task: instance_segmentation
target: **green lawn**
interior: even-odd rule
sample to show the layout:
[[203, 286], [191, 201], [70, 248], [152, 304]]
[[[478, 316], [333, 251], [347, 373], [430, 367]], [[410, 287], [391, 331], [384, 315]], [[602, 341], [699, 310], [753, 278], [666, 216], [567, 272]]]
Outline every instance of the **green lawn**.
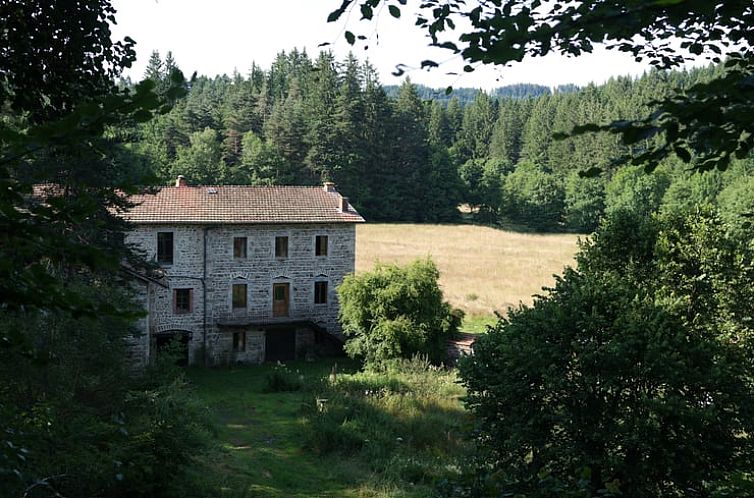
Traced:
[[[419, 372], [380, 374], [356, 373], [356, 364], [343, 359], [310, 363], [294, 363], [288, 366], [294, 378], [303, 380], [303, 390], [291, 392], [266, 392], [267, 378], [275, 367], [267, 365], [210, 370], [189, 368], [187, 375], [199, 399], [208, 406], [216, 423], [218, 448], [205, 459], [206, 475], [201, 477], [225, 496], [306, 497], [410, 497], [432, 496], [433, 479], [445, 472], [453, 472], [463, 444], [460, 435], [468, 428], [469, 420], [460, 403], [463, 390], [456, 384], [454, 372]], [[320, 413], [315, 408], [315, 400], [324, 391], [330, 404]], [[339, 366], [335, 385], [327, 379], [336, 360]]]
[[476, 333], [483, 333], [487, 331], [487, 327], [497, 323], [498, 319], [495, 315], [489, 314], [467, 314], [464, 318], [459, 330], [463, 332]]

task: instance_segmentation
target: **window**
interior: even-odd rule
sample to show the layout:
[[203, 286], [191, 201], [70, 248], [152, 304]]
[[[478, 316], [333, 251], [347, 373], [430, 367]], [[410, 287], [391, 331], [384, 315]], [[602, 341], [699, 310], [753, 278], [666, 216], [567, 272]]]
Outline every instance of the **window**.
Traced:
[[288, 236], [279, 236], [275, 238], [275, 257], [280, 258], [288, 258]]
[[174, 261], [174, 247], [173, 232], [157, 232], [157, 260], [159, 264], [171, 265]]
[[234, 258], [247, 258], [247, 237], [235, 237], [233, 240], [233, 254]]
[[244, 309], [247, 307], [247, 284], [232, 284], [232, 306], [233, 310]]
[[315, 256], [327, 256], [328, 252], [328, 235], [317, 235], [315, 241]]
[[316, 281], [314, 288], [314, 304], [323, 304], [327, 303], [327, 297], [328, 283], [325, 281]]
[[173, 308], [175, 314], [187, 314], [192, 312], [192, 289], [188, 288], [183, 288], [179, 289], [173, 289]]
[[240, 332], [233, 332], [233, 352], [246, 352], [246, 334], [245, 330]]

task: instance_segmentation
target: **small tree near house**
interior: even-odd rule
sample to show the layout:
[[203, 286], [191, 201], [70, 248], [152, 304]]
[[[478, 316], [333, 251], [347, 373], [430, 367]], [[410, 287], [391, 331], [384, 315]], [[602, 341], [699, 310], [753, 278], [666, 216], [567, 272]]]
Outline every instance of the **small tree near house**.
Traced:
[[340, 302], [340, 320], [347, 340], [345, 348], [349, 356], [363, 359], [366, 365], [375, 365], [385, 360], [397, 358], [409, 358], [418, 354], [426, 355], [432, 362], [442, 362], [445, 354], [445, 341], [449, 335], [458, 329], [462, 315], [460, 311], [454, 309], [445, 301], [438, 283], [439, 271], [430, 258], [417, 260], [406, 266], [378, 264], [372, 272], [347, 276], [338, 290]]

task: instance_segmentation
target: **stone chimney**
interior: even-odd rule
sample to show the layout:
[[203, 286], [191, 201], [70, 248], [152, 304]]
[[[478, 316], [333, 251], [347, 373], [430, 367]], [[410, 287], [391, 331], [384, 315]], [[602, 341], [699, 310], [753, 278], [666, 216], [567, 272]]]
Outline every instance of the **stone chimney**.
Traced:
[[332, 193], [336, 192], [335, 184], [332, 182], [326, 181], [328, 182], [324, 182], [323, 187], [325, 192]]
[[187, 181], [183, 175], [179, 175], [176, 179], [175, 186], [178, 187], [184, 187], [188, 186], [188, 185]]
[[343, 212], [348, 212], [349, 208], [349, 204], [348, 199], [349, 198], [341, 196], [340, 201], [340, 211]]

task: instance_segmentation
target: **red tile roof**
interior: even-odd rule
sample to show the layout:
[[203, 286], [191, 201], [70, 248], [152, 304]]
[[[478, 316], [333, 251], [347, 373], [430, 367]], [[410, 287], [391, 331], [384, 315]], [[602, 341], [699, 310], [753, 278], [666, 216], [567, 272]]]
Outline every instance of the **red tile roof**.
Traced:
[[246, 186], [180, 186], [176, 187], [164, 187], [155, 194], [145, 194], [130, 197], [137, 205], [124, 214], [125, 219], [136, 224], [273, 224], [296, 223], [357, 223], [365, 220], [349, 205], [345, 213], [340, 210], [341, 195], [335, 191], [327, 192], [323, 187], [279, 186], [262, 187]]

